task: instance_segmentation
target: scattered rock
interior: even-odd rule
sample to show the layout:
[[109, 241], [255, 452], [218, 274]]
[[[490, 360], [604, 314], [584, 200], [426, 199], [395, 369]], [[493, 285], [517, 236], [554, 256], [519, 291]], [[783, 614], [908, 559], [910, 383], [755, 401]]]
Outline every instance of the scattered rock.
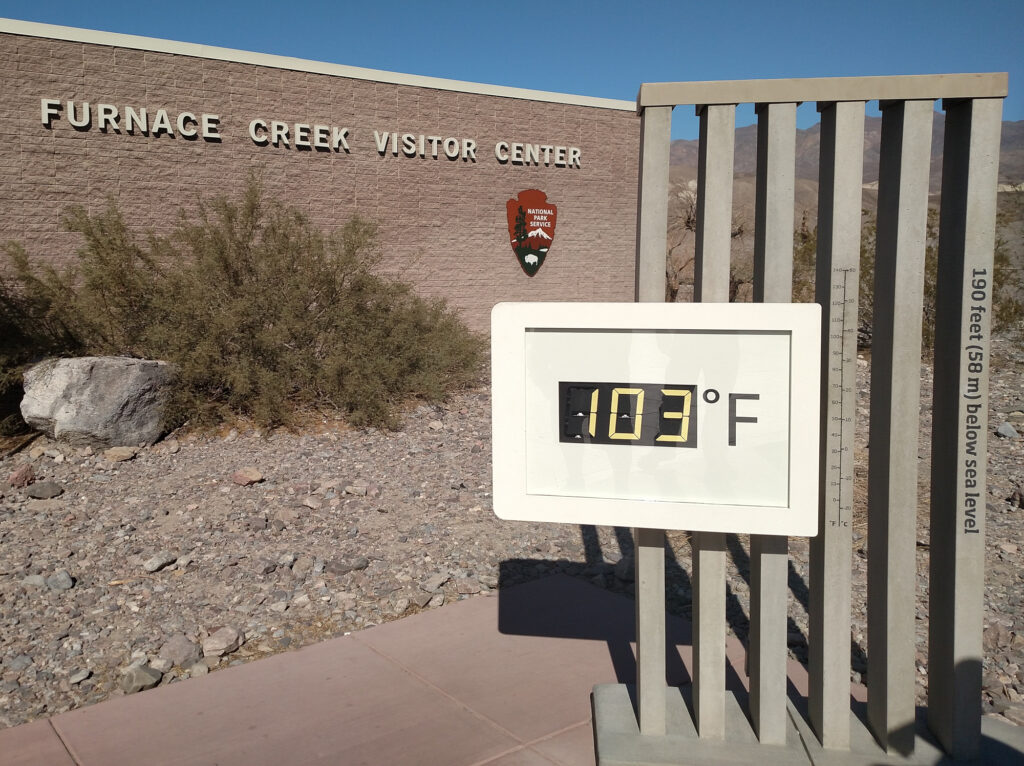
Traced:
[[121, 682], [121, 688], [127, 695], [150, 689], [156, 686], [161, 681], [163, 674], [157, 670], [147, 665], [134, 665], [129, 667], [123, 676]]
[[81, 669], [72, 672], [68, 678], [69, 683], [74, 684], [79, 684], [89, 678], [92, 674], [89, 669]]
[[232, 476], [233, 483], [242, 486], [250, 486], [264, 481], [264, 476], [257, 468], [249, 466], [240, 469], [234, 472]]
[[1016, 439], [1020, 436], [1017, 431], [1011, 423], [1007, 422], [1003, 422], [998, 427], [995, 432], [997, 436], [1008, 439]]
[[40, 588], [47, 587], [46, 578], [42, 575], [36, 574], [34, 575], [29, 575], [22, 580], [22, 585], [27, 587]]
[[314, 560], [307, 556], [299, 556], [294, 562], [291, 568], [293, 576], [298, 580], [305, 580], [313, 570], [314, 564]]
[[277, 563], [279, 566], [289, 568], [294, 564], [297, 559], [296, 553], [285, 553], [278, 557]]
[[25, 493], [28, 497], [36, 499], [52, 499], [58, 497], [64, 493], [64, 489], [58, 483], [51, 481], [41, 481], [30, 485], [25, 488]]
[[367, 558], [360, 556], [350, 560], [346, 559], [333, 559], [326, 562], [325, 571], [333, 575], [341, 576], [353, 571], [358, 571], [366, 569], [370, 564]]
[[112, 463], [125, 462], [134, 459], [138, 453], [138, 449], [130, 446], [119, 446], [106, 449], [103, 453], [103, 458]]
[[255, 564], [255, 570], [258, 575], [268, 575], [273, 573], [277, 567], [276, 563], [266, 558], [260, 557]]
[[410, 599], [406, 598], [399, 598], [393, 602], [393, 610], [395, 615], [402, 615], [407, 611], [410, 605]]
[[420, 583], [420, 587], [423, 591], [430, 592], [438, 591], [450, 578], [450, 574], [446, 573], [437, 573]]
[[15, 672], [19, 672], [25, 670], [33, 664], [33, 658], [27, 655], [23, 654], [15, 657], [4, 665], [4, 669]]
[[150, 573], [157, 572], [173, 564], [177, 561], [178, 556], [167, 551], [159, 551], [143, 563], [144, 570]]
[[179, 442], [175, 439], [166, 439], [163, 443], [163, 447], [165, 452], [169, 454], [177, 454], [180, 450], [180, 446]]
[[245, 638], [242, 632], [233, 627], [227, 626], [218, 629], [201, 643], [204, 657], [218, 657], [236, 651], [244, 642]]
[[8, 482], [11, 487], [18, 488], [22, 488], [26, 487], [34, 482], [36, 477], [34, 469], [31, 463], [21, 463], [15, 470], [11, 472], [8, 478]]
[[52, 590], [61, 591], [66, 591], [72, 589], [75, 583], [73, 579], [65, 569], [59, 569], [45, 579], [46, 586]]
[[177, 666], [184, 668], [189, 667], [201, 658], [200, 647], [181, 633], [175, 633], [168, 637], [159, 650], [158, 658], [166, 660]]
[[280, 508], [275, 514], [275, 520], [286, 526], [295, 524], [303, 518], [303, 512], [296, 508]]

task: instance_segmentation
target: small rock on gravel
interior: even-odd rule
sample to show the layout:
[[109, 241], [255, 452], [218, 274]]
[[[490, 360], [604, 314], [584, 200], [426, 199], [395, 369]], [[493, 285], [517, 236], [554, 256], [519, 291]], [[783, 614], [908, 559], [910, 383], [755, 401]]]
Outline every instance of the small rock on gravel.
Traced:
[[203, 641], [202, 648], [204, 657], [218, 657], [236, 651], [245, 640], [242, 632], [230, 626], [220, 628]]
[[250, 486], [262, 482], [265, 478], [258, 469], [250, 466], [237, 470], [232, 476], [232, 481], [236, 484], [242, 486]]
[[159, 649], [159, 657], [169, 661], [174, 665], [184, 668], [188, 668], [200, 659], [201, 655], [200, 647], [181, 633], [177, 633], [170, 636]]
[[81, 669], [72, 672], [68, 678], [69, 684], [78, 684], [88, 679], [91, 675], [91, 671], [87, 669]]
[[127, 694], [131, 694], [146, 690], [154, 687], [159, 683], [162, 678], [163, 674], [157, 670], [146, 665], [131, 666], [125, 673], [121, 681], [121, 688]]
[[1015, 439], [1020, 436], [1014, 426], [1008, 422], [1003, 422], [995, 431], [996, 435], [1003, 438], [1011, 439]]
[[22, 580], [22, 585], [26, 587], [41, 588], [46, 587], [46, 578], [42, 575], [36, 574], [34, 575], [29, 575]]
[[173, 564], [177, 561], [177, 555], [166, 551], [160, 551], [145, 561], [143, 565], [144, 569], [150, 573], [157, 572]]
[[30, 463], [22, 463], [8, 476], [8, 483], [15, 488], [23, 488], [33, 483], [35, 479], [35, 473], [33, 467]]
[[53, 499], [63, 494], [64, 490], [59, 484], [51, 481], [42, 481], [28, 486], [25, 490], [25, 494], [29, 497], [35, 499]]
[[71, 590], [74, 586], [74, 580], [65, 569], [59, 569], [45, 579], [45, 583], [51, 590], [62, 591]]
[[23, 654], [15, 657], [5, 665], [5, 669], [14, 672], [19, 672], [24, 670], [33, 664], [33, 658], [27, 655]]
[[121, 446], [110, 448], [104, 451], [103, 455], [106, 460], [113, 463], [129, 461], [136, 457], [138, 453], [138, 449], [133, 447]]
[[438, 573], [421, 582], [420, 586], [423, 591], [430, 592], [434, 592], [438, 590], [450, 579], [450, 575], [447, 573]]
[[326, 563], [325, 569], [329, 573], [338, 576], [346, 574], [353, 571], [360, 571], [365, 569], [369, 566], [369, 562], [367, 558], [360, 556], [352, 559], [334, 559]]

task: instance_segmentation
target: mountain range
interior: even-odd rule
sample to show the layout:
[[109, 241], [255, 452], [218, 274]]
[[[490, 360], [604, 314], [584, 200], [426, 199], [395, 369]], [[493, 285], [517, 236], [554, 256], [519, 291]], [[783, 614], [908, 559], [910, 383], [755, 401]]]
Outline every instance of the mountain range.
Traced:
[[[669, 232], [668, 255], [670, 272], [674, 267], [684, 283], [690, 279], [693, 250], [692, 212], [697, 184], [698, 140], [675, 140], [670, 147]], [[1012, 261], [1024, 266], [1024, 157], [1024, 121], [1004, 121], [1002, 125], [998, 182], [1000, 210], [1009, 211], [1009, 216], [1001, 216], [999, 236], [1007, 241]], [[739, 127], [735, 132], [733, 201], [733, 261], [742, 272], [749, 271], [753, 253], [757, 125]], [[804, 226], [812, 230], [816, 224], [818, 199], [818, 173], [821, 127], [818, 123], [809, 128], [797, 130], [795, 152], [794, 229]], [[873, 212], [876, 207], [882, 118], [869, 116], [865, 118], [863, 209]], [[933, 122], [930, 179], [931, 204], [937, 207], [941, 185], [942, 153], [945, 123], [944, 113], [936, 111]]]

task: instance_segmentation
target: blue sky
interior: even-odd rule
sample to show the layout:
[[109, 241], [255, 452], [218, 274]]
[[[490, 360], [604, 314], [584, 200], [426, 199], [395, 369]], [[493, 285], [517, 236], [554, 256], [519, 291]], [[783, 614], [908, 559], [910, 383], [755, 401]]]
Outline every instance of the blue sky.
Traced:
[[[1011, 96], [1005, 101], [1004, 120], [1024, 120], [1024, 0], [976, 0], [972, 2], [903, 0], [846, 2], [783, 0], [750, 2], [725, 0], [626, 2], [559, 0], [520, 3], [455, 0], [440, 2], [276, 2], [225, 0], [213, 3], [148, 3], [120, 0], [85, 2], [81, 0], [0, 0], [0, 16], [11, 18], [220, 46], [399, 72], [602, 97], [633, 100], [641, 82], [794, 77], [1009, 71]], [[695, 138], [696, 123], [689, 108], [675, 110], [673, 136]], [[808, 105], [801, 110], [801, 128], [815, 121], [814, 109]], [[752, 110], [738, 116], [738, 125], [752, 121]]]

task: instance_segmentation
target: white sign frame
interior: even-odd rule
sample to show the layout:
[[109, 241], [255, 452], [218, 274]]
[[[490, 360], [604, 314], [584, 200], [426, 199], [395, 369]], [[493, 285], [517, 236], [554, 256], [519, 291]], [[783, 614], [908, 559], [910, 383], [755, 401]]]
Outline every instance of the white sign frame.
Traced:
[[[494, 509], [499, 518], [510, 520], [812, 537], [818, 533], [821, 313], [818, 304], [535, 303], [498, 303], [492, 310], [492, 422]], [[788, 392], [772, 382], [774, 396], [785, 396], [789, 436], [781, 458], [785, 466], [785, 491], [774, 490], [769, 501], [750, 500], [750, 476], [736, 475], [734, 484], [747, 483], [745, 501], [674, 499], [671, 494], [653, 500], [648, 496], [609, 496], [606, 490], [577, 489], [571, 480], [563, 491], [530, 490], [556, 471], [544, 448], [528, 447], [528, 433], [536, 446], [537, 423], [551, 420], [557, 443], [557, 419], [549, 415], [552, 400], [557, 411], [557, 393], [542, 404], [546, 414], [536, 415], [536, 403], [527, 404], [527, 392], [539, 390], [530, 382], [541, 376], [545, 393], [555, 378], [600, 382], [665, 383], [656, 379], [630, 381], [638, 365], [635, 353], [629, 362], [608, 361], [611, 370], [599, 381], [591, 371], [580, 376], [546, 370], [554, 357], [551, 350], [541, 353], [532, 339], [551, 332], [553, 341], [592, 334], [591, 344], [602, 341], [602, 332], [621, 345], [654, 333], [692, 337], [745, 338], [744, 345], [722, 344], [746, 349], [741, 356], [727, 357], [732, 370], [760, 355], [750, 349], [772, 346], [761, 341], [774, 336], [775, 343], [768, 357], [776, 370], [788, 375]], [[662, 458], [684, 453], [648, 446], [612, 446], [610, 455], [636, 455], [645, 449]], [[707, 356], [709, 368], [721, 363], [716, 348], [714, 360]], [[567, 445], [569, 450], [588, 449], [591, 445]], [[540, 374], [531, 370], [530, 365], [546, 367]], [[789, 353], [785, 360], [777, 352], [784, 347]]]

